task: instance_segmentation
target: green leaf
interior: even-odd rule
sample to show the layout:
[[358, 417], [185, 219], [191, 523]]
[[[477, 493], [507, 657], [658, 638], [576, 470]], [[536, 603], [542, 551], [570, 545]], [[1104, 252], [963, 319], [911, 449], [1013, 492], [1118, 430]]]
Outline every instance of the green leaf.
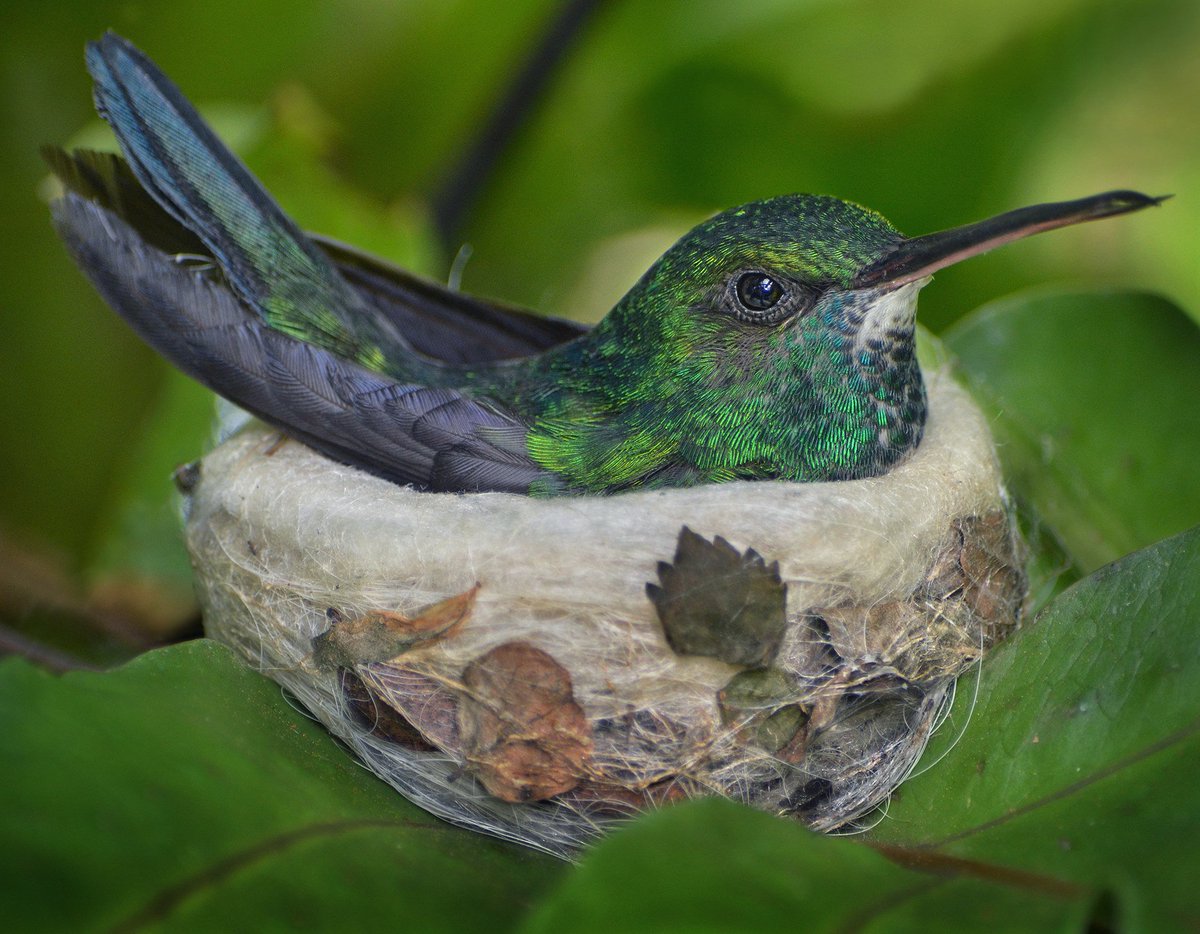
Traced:
[[[793, 824], [720, 800], [689, 802], [649, 816], [600, 843], [543, 903], [522, 930], [527, 934], [558, 932], [734, 932], [876, 930], [1032, 930], [1057, 926], [1084, 911], [1082, 894], [1040, 891], [1031, 877], [994, 880], [969, 877], [958, 864], [937, 866], [940, 877], [905, 868], [851, 838], [822, 837]], [[936, 902], [930, 909], [911, 919], [909, 903], [929, 897]], [[899, 917], [914, 921], [912, 928], [893, 921]]]
[[318, 726], [291, 707], [274, 686], [213, 642], [201, 641], [147, 654], [113, 673], [52, 676], [13, 659], [0, 666], [0, 761], [4, 762], [5, 819], [0, 828], [0, 865], [6, 926], [13, 930], [194, 929], [494, 930], [512, 924], [530, 899], [560, 871], [560, 862], [446, 825], [424, 813], [367, 773]]
[[[929, 759], [946, 758], [906, 786], [870, 839], [818, 837], [795, 825], [717, 801], [697, 802], [650, 815], [598, 844], [531, 919], [526, 931], [955, 930], [1080, 930], [1091, 920], [1130, 930], [1168, 930], [1197, 924], [1200, 902], [1194, 883], [1194, 841], [1200, 830], [1200, 725], [1194, 691], [1200, 680], [1200, 644], [1193, 632], [1200, 609], [1200, 528], [1111, 565], [1073, 588], [986, 663], [969, 731], [945, 727]], [[972, 691], [962, 690], [959, 707], [971, 707]]]
[[1200, 484], [1195, 483], [1200, 441], [1200, 329], [1173, 304], [1146, 293], [1056, 292], [1018, 295], [981, 308], [944, 335], [977, 398], [989, 413], [1010, 488], [1049, 528], [1070, 559], [1085, 572], [1200, 522]]
[[810, 710], [803, 706], [789, 702], [797, 695], [797, 684], [780, 668], [745, 669], [736, 675], [719, 691], [718, 698], [723, 723], [734, 724], [764, 750], [777, 751], [784, 747], [810, 719]]
[[1200, 923], [1200, 893], [1194, 883], [1196, 840], [1200, 832], [1200, 705], [1200, 641], [1195, 632], [1200, 613], [1200, 527], [1112, 564], [1063, 593], [1029, 626], [985, 660], [975, 705], [970, 685], [961, 685], [955, 715], [926, 754], [927, 771], [904, 785], [873, 839], [1039, 873], [1094, 888], [1115, 887], [1124, 917], [1155, 931]]

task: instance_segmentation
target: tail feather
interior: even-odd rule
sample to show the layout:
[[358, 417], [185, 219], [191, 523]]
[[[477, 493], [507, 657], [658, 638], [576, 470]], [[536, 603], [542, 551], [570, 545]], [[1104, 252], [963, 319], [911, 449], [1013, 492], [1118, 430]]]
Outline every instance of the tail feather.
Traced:
[[52, 204], [54, 222], [65, 243], [102, 295], [146, 341], [201, 383], [327, 455], [399, 483], [411, 483], [433, 490], [498, 490], [527, 494], [532, 484], [551, 489], [555, 479], [531, 460], [523, 445], [525, 426], [515, 417], [457, 391], [398, 382], [343, 359], [324, 348], [288, 337], [251, 315], [212, 270], [184, 266], [148, 242], [116, 213], [70, 190]]
[[[581, 336], [588, 328], [576, 322], [541, 315], [456, 292], [341, 243], [307, 233], [308, 240], [316, 245], [355, 291], [365, 313], [380, 319], [379, 329], [404, 335], [406, 346], [393, 352], [402, 357], [408, 347], [430, 359], [449, 364], [476, 364], [533, 354]], [[65, 189], [70, 190], [125, 220], [151, 245], [166, 254], [202, 254], [209, 250], [200, 239], [161, 207], [138, 182], [125, 159], [113, 153], [79, 149], [69, 152], [47, 145], [40, 152]]]
[[274, 329], [321, 346], [351, 360], [377, 359], [382, 349], [404, 348], [403, 338], [364, 308], [358, 296], [324, 254], [303, 233], [208, 126], [182, 94], [148, 58], [122, 38], [110, 32], [87, 48], [87, 66], [93, 77], [96, 108], [111, 125], [136, 177], [163, 209], [200, 238], [217, 261], [235, 292]]
[[207, 250], [202, 241], [191, 231], [172, 218], [150, 197], [131, 172], [126, 162], [114, 153], [89, 150], [76, 150], [68, 152], [54, 146], [43, 146], [40, 152], [62, 186], [120, 216], [136, 229], [146, 241], [167, 254], [201, 254]]
[[[531, 459], [524, 441], [528, 427], [516, 413], [452, 387], [455, 366], [439, 364], [413, 351], [399, 333], [405, 322], [421, 321], [433, 348], [455, 343], [454, 330], [475, 321], [518, 346], [539, 346], [563, 330], [561, 325], [541, 325], [496, 307], [447, 296], [435, 287], [399, 277], [377, 263], [336, 250], [333, 259], [296, 227], [158, 69], [124, 40], [110, 34], [87, 48], [97, 106], [113, 127], [127, 159], [90, 153], [46, 153], [66, 189], [51, 205], [56, 227], [77, 261], [110, 305], [149, 343], [198, 381], [324, 453], [392, 480], [436, 490], [499, 490], [523, 493], [556, 489], [556, 478]], [[186, 254], [209, 254], [215, 262], [191, 263]], [[439, 309], [449, 312], [455, 326], [437, 324]]]

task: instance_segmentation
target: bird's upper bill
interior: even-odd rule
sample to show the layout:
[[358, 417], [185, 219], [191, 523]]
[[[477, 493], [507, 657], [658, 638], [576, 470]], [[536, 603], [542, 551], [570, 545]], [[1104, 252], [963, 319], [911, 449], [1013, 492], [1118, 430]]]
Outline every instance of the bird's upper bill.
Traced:
[[1132, 191], [1112, 191], [1072, 201], [1036, 205], [1015, 210], [975, 223], [918, 237], [901, 240], [895, 248], [857, 273], [852, 283], [851, 288], [895, 287], [924, 278], [945, 267], [1015, 240], [1048, 230], [1134, 211], [1160, 203], [1165, 197], [1153, 197]]

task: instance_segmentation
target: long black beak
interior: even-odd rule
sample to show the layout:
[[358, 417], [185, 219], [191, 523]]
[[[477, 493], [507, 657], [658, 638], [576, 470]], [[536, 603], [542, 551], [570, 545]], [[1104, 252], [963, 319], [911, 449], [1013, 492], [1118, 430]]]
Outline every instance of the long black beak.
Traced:
[[860, 271], [852, 283], [851, 288], [866, 288], [885, 284], [897, 286], [914, 281], [962, 260], [1016, 240], [1048, 230], [1134, 211], [1158, 204], [1167, 197], [1152, 197], [1133, 191], [1113, 191], [1073, 201], [1035, 205], [1008, 212], [976, 223], [901, 241], [894, 251]]

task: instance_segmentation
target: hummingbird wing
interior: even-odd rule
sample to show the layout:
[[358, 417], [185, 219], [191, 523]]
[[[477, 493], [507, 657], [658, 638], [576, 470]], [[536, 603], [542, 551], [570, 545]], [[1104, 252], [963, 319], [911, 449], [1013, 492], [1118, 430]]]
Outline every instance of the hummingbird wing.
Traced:
[[525, 449], [526, 426], [508, 412], [454, 390], [403, 383], [344, 359], [322, 347], [294, 339], [254, 316], [228, 287], [221, 271], [210, 264], [193, 265], [156, 247], [117, 214], [70, 189], [51, 204], [56, 228], [74, 257], [107, 302], [125, 318], [139, 335], [193, 378], [327, 455], [399, 483], [412, 483], [431, 490], [458, 491], [494, 490], [527, 493], [536, 482], [543, 491], [556, 488], [554, 477], [532, 462]]
[[391, 316], [382, 315], [342, 277], [336, 266], [282, 211], [161, 72], [126, 41], [110, 33], [87, 48], [98, 110], [112, 125], [137, 182], [177, 226], [146, 215], [144, 198], [130, 209], [135, 220], [147, 222], [150, 239], [85, 189], [102, 189], [129, 203], [129, 180], [67, 177], [69, 191], [52, 206], [58, 231], [100, 292], [144, 339], [200, 382], [327, 454], [393, 480], [439, 490], [552, 490], [555, 479], [531, 461], [525, 447], [526, 425], [511, 412], [445, 385], [454, 374], [412, 350]]
[[340, 273], [379, 314], [391, 320], [417, 352], [446, 363], [471, 363], [530, 356], [586, 334], [588, 326], [567, 319], [537, 314], [531, 311], [461, 293], [411, 273], [380, 258], [334, 240], [310, 233], [309, 237], [335, 262]]
[[[540, 315], [530, 311], [454, 291], [349, 245], [309, 232], [305, 234], [335, 265], [338, 272], [357, 293], [367, 312], [389, 320], [416, 352], [438, 361], [455, 364], [483, 362], [520, 357], [538, 353], [587, 333], [587, 326], [567, 319]], [[173, 218], [142, 188], [125, 160], [115, 153], [87, 150], [66, 151], [47, 145], [41, 153], [56, 177], [69, 189], [123, 218], [151, 245], [168, 254], [205, 255], [209, 252], [201, 239]]]
[[332, 264], [300, 230], [202, 119], [181, 93], [149, 59], [121, 37], [109, 33], [87, 47], [87, 66], [93, 78], [96, 109], [111, 125], [135, 176], [152, 198], [179, 223], [194, 233], [216, 260], [234, 292], [271, 327], [354, 360], [417, 370], [420, 364], [401, 334], [386, 320], [372, 314]]

